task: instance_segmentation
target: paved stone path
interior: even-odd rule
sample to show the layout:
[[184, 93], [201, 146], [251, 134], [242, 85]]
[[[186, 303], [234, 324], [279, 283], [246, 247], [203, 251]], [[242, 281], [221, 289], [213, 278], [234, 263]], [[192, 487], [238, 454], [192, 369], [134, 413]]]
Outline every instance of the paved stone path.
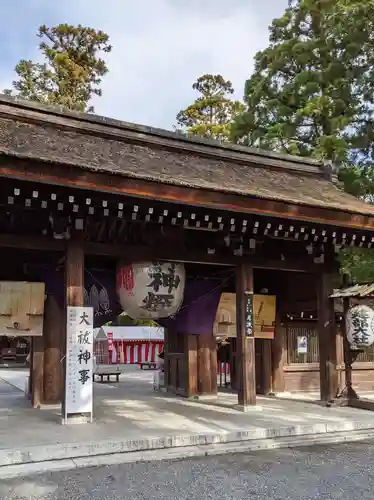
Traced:
[[[0, 378], [0, 466], [15, 464], [101, 455], [169, 446], [165, 440], [170, 441], [171, 446], [187, 446], [206, 443], [216, 438], [225, 441], [235, 441], [244, 439], [275, 438], [280, 436], [313, 434], [340, 431], [349, 432], [353, 429], [368, 429], [367, 438], [374, 435], [373, 413], [349, 408], [323, 408], [310, 403], [259, 398], [257, 408], [248, 413], [241, 413], [232, 408], [201, 404], [155, 392], [152, 388], [152, 373], [144, 373], [136, 367], [130, 367], [129, 372], [123, 375], [119, 384], [95, 384], [95, 420], [94, 424], [66, 426], [60, 425], [60, 410], [56, 408], [33, 410], [21, 391]], [[236, 399], [236, 395], [221, 396], [232, 402]], [[96, 461], [87, 465], [97, 465]], [[187, 456], [182, 453], [174, 456]], [[21, 378], [18, 385], [22, 386]]]
[[3, 480], [0, 484], [0, 499], [5, 500], [189, 500], [339, 500], [345, 499], [356, 500], [372, 500], [374, 496], [374, 444], [366, 443], [262, 452], [180, 461], [170, 461], [95, 468], [63, 473], [51, 473], [40, 476]]

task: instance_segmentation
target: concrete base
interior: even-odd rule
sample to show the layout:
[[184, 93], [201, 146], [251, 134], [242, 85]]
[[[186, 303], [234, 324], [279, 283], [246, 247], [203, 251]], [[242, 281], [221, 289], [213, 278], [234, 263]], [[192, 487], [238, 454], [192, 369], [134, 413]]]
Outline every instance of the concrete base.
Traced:
[[73, 415], [69, 415], [66, 420], [64, 417], [61, 417], [61, 424], [64, 425], [75, 425], [91, 423], [93, 422], [92, 415], [88, 414], [89, 415], [79, 414], [75, 414]]
[[287, 392], [283, 391], [285, 392], [275, 392], [268, 395], [269, 397], [286, 398], [290, 398], [295, 397], [291, 392]]
[[41, 410], [52, 410], [61, 411], [62, 406], [61, 403], [42, 403], [39, 408]]
[[205, 394], [192, 396], [192, 397], [188, 399], [192, 400], [201, 401], [214, 402], [218, 400], [218, 395], [217, 393], [215, 394]]
[[235, 405], [234, 408], [235, 409], [242, 412], [247, 413], [257, 411], [261, 411], [262, 409], [262, 407], [256, 404], [257, 405]]

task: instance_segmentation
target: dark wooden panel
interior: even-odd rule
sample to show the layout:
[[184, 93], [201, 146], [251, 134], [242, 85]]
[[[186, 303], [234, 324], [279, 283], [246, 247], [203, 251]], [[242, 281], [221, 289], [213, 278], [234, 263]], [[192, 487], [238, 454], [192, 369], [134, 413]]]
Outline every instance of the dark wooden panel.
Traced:
[[[308, 365], [302, 365], [298, 366], [293, 365], [289, 366], [285, 366], [284, 379], [285, 377], [285, 392], [312, 392], [319, 391], [320, 387], [319, 374], [318, 366], [314, 365], [309, 367]], [[362, 364], [355, 364], [352, 374], [353, 382], [353, 387], [358, 393], [367, 391], [374, 392], [374, 363], [371, 363], [370, 366]], [[340, 367], [338, 371], [344, 384], [344, 368]]]

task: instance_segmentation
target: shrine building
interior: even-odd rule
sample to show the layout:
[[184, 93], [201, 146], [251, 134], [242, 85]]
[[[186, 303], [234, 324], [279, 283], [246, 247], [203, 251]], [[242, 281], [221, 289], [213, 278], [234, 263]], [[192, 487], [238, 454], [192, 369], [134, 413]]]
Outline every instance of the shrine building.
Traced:
[[[182, 323], [177, 317], [165, 334], [165, 383], [168, 391], [187, 397], [217, 394], [217, 350], [209, 306], [199, 307], [215, 292], [224, 293], [235, 294], [236, 318], [227, 322], [235, 327], [230, 336], [231, 389], [238, 392], [238, 404], [242, 407], [256, 404], [256, 395], [303, 391], [319, 391], [322, 401], [332, 401], [344, 386], [342, 313], [335, 309], [330, 294], [341, 285], [336, 253], [343, 247], [371, 247], [374, 242], [374, 208], [342, 191], [332, 167], [310, 159], [288, 156], [196, 138], [89, 114], [83, 114], [1, 96], [0, 101], [0, 184], [2, 209], [0, 215], [0, 281], [43, 282], [46, 290], [42, 335], [31, 336], [31, 389], [33, 406], [61, 401], [64, 384], [63, 360], [66, 348], [66, 306], [93, 305], [98, 327], [121, 311], [116, 296], [116, 279], [119, 267], [142, 262], [160, 262], [183, 263], [186, 275], [186, 306]], [[353, 371], [353, 383], [359, 391], [374, 387], [374, 349], [360, 354]], [[275, 297], [276, 312], [271, 330], [256, 331], [253, 295], [257, 295]], [[1, 335], [16, 335], [15, 328], [7, 323], [8, 313], [2, 312]], [[187, 283], [199, 283], [199, 293], [187, 299]], [[21, 336], [28, 336], [28, 328], [14, 320]]]

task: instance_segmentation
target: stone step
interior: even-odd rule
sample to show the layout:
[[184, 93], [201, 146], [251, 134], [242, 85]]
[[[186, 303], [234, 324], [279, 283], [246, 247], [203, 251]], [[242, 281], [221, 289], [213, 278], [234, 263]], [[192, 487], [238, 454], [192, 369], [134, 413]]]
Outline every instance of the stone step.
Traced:
[[[2, 460], [0, 468], [0, 478], [4, 478], [41, 473], [56, 470], [68, 470], [80, 468], [129, 463], [191, 458], [195, 457], [219, 455], [229, 453], [238, 453], [285, 448], [292, 448], [368, 440], [374, 438], [374, 428], [368, 429], [346, 430], [331, 432], [299, 435], [277, 436], [265, 438], [236, 440], [237, 441], [212, 442], [212, 436], [207, 436], [205, 441], [195, 445], [173, 446], [154, 448], [131, 449], [117, 453], [99, 452], [99, 448], [95, 449], [95, 443], [90, 444], [90, 453], [83, 454], [83, 450], [79, 451], [79, 446], [75, 444], [75, 457], [67, 456], [60, 452], [60, 458], [48, 456], [48, 453], [44, 455], [44, 459], [38, 461], [36, 457], [42, 458], [40, 454], [32, 454], [32, 449], [20, 451], [12, 450], [0, 450], [0, 456]], [[4, 451], [18, 453], [18, 460], [12, 464], [4, 462]], [[66, 445], [61, 445], [61, 450], [66, 449]]]

